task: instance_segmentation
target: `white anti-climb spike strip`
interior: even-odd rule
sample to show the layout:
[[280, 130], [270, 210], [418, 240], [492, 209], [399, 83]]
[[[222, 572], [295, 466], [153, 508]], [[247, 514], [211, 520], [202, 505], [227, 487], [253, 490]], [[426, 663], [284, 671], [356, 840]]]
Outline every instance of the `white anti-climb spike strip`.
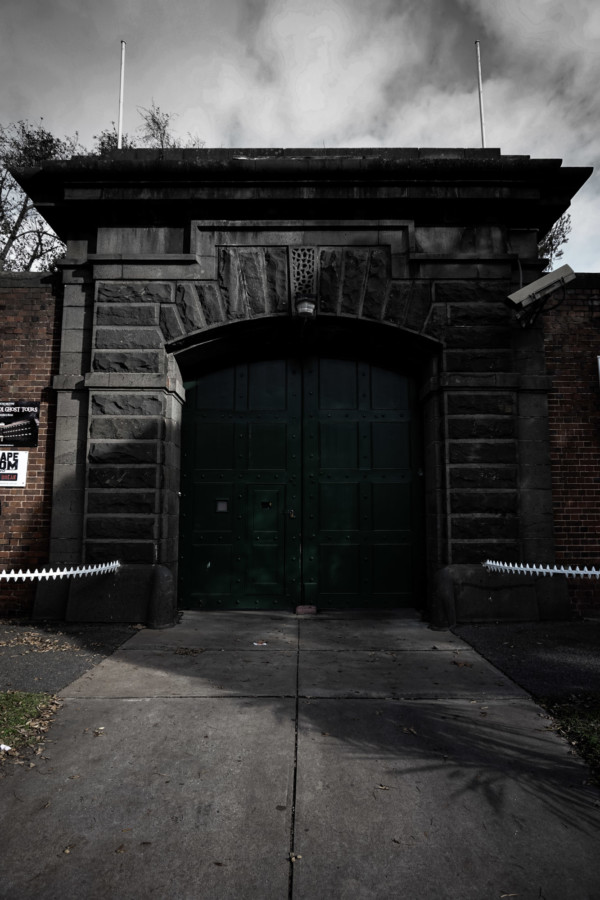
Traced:
[[112, 562], [80, 567], [60, 568], [38, 571], [37, 567], [32, 573], [29, 569], [24, 573], [20, 568], [17, 573], [14, 569], [8, 572], [4, 569], [0, 574], [0, 580], [24, 580], [45, 579], [46, 581], [50, 578], [56, 581], [56, 578], [71, 577], [87, 575], [107, 574], [115, 572], [119, 569], [121, 564], [118, 560]]
[[489, 572], [500, 572], [504, 574], [549, 575], [562, 574], [568, 577], [578, 577], [591, 579], [593, 576], [598, 580], [600, 577], [600, 569], [585, 566], [581, 570], [578, 565], [574, 568], [554, 565], [553, 567], [540, 565], [536, 565], [500, 562], [498, 561], [487, 560], [481, 564]]

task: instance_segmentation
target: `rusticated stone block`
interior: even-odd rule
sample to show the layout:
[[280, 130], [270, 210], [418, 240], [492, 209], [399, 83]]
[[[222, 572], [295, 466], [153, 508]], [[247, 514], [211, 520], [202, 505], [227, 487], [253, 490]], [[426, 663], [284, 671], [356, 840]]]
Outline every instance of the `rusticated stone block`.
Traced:
[[99, 349], [118, 349], [123, 348], [130, 349], [156, 349], [163, 346], [163, 338], [157, 328], [141, 327], [137, 328], [111, 327], [100, 327], [96, 329], [95, 340], [95, 346]]
[[454, 464], [475, 463], [487, 463], [491, 464], [512, 463], [516, 462], [516, 445], [514, 441], [450, 441], [449, 446], [449, 461]]
[[90, 427], [90, 437], [98, 439], [123, 439], [146, 440], [155, 440], [160, 438], [163, 428], [163, 421], [157, 418], [137, 417], [118, 417], [114, 418], [108, 417], [93, 417]]
[[220, 248], [219, 253], [218, 280], [225, 307], [227, 320], [242, 319], [248, 317], [247, 303], [243, 287], [237, 254], [229, 248]]
[[497, 438], [502, 439], [515, 437], [515, 420], [511, 417], [506, 416], [498, 417], [490, 417], [478, 416], [468, 417], [448, 417], [448, 436], [452, 439], [490, 439]]
[[92, 414], [98, 416], [151, 416], [162, 415], [163, 405], [161, 397], [148, 393], [134, 393], [128, 394], [111, 392], [104, 394], [96, 393], [92, 395]]
[[[513, 315], [506, 302], [500, 303], [486, 300], [485, 302], [479, 302], [449, 303], [448, 308], [449, 319], [452, 325], [501, 325], [509, 323]], [[439, 302], [440, 296], [439, 287], [436, 291], [436, 298]]]
[[153, 466], [137, 466], [133, 467], [119, 466], [105, 466], [91, 465], [88, 474], [88, 484], [91, 489], [102, 488], [139, 489], [146, 488], [155, 488], [157, 483], [157, 468]]
[[452, 562], [456, 564], [467, 564], [472, 563], [479, 564], [486, 559], [503, 560], [511, 561], [519, 557], [519, 543], [515, 540], [485, 540], [472, 542], [452, 542]]
[[185, 334], [185, 329], [176, 306], [163, 304], [160, 309], [160, 327], [163, 335], [166, 341], [170, 341], [175, 340]]
[[241, 273], [241, 281], [245, 295], [245, 304], [250, 316], [260, 315], [270, 311], [266, 306], [267, 298], [265, 294], [264, 263], [264, 251], [260, 248], [238, 248], [237, 252]]
[[320, 313], [337, 313], [340, 297], [341, 281], [341, 268], [342, 252], [339, 248], [321, 249], [318, 269], [319, 277], [319, 283], [318, 292]]
[[515, 402], [513, 394], [501, 392], [479, 393], [464, 392], [448, 393], [448, 416], [459, 415], [513, 415], [515, 411]]
[[287, 247], [271, 247], [264, 250], [265, 267], [265, 276], [269, 309], [278, 312], [283, 312], [289, 309], [288, 262]]
[[123, 305], [114, 303], [97, 305], [96, 323], [100, 326], [133, 326], [140, 327], [158, 325], [158, 307], [154, 305], [139, 305], [131, 304]]
[[468, 492], [452, 491], [450, 497], [451, 512], [455, 514], [476, 513], [487, 513], [493, 515], [516, 514], [519, 506], [519, 496], [516, 490], [501, 490], [487, 491], [482, 490]]
[[123, 563], [141, 563], [154, 564], [156, 555], [154, 541], [150, 540], [146, 541], [92, 541], [86, 541], [86, 548], [85, 557], [88, 564], [105, 562], [109, 560], [117, 559]]
[[509, 515], [453, 515], [451, 524], [453, 541], [472, 540], [518, 540], [519, 525], [518, 517]]
[[156, 372], [160, 371], [161, 354], [153, 351], [138, 351], [126, 352], [122, 351], [96, 350], [93, 357], [92, 370], [98, 372], [116, 372], [133, 373]]
[[378, 320], [382, 319], [390, 276], [390, 259], [389, 252], [384, 248], [376, 248], [371, 251], [369, 261], [366, 284], [362, 306], [362, 317]]
[[429, 282], [409, 281], [396, 281], [391, 283], [388, 299], [384, 316], [385, 320], [393, 324], [419, 331], [423, 328], [431, 307], [431, 288]]
[[471, 488], [483, 489], [490, 488], [513, 488], [517, 482], [517, 467], [509, 465], [502, 466], [482, 465], [451, 466], [449, 473], [450, 489]]
[[147, 463], [158, 461], [160, 445], [153, 441], [143, 442], [125, 441], [117, 442], [102, 442], [92, 443], [89, 448], [88, 459], [90, 463], [106, 464], [111, 463]]
[[153, 514], [156, 510], [156, 494], [152, 492], [113, 490], [89, 492], [87, 509], [89, 514]]
[[172, 301], [172, 288], [169, 283], [157, 282], [104, 282], [100, 281], [97, 285], [97, 301], [103, 303], [109, 302], [114, 303], [163, 303]]
[[495, 281], [491, 282], [463, 280], [436, 281], [436, 298], [438, 302], [448, 303], [495, 304], [505, 304], [507, 296], [511, 291], [510, 281]]
[[206, 324], [199, 296], [194, 284], [184, 282], [177, 285], [175, 300], [177, 309], [183, 326], [186, 333], [205, 328]]
[[359, 315], [364, 289], [369, 255], [368, 249], [354, 248], [344, 248], [343, 255], [343, 270], [342, 291], [341, 312], [350, 315]]
[[475, 350], [465, 351], [453, 350], [446, 353], [446, 371], [451, 372], [512, 372], [512, 355], [510, 350]]
[[509, 349], [511, 345], [511, 332], [508, 328], [497, 326], [484, 326], [471, 324], [458, 326], [452, 325], [446, 329], [444, 336], [445, 343], [448, 348], [459, 349], [484, 349], [504, 347]]
[[122, 516], [114, 515], [106, 516], [88, 515], [86, 525], [86, 534], [89, 539], [100, 538], [124, 538], [133, 540], [140, 539], [153, 539], [155, 529], [155, 516]]
[[197, 293], [203, 310], [205, 320], [208, 326], [220, 323], [224, 321], [225, 317], [224, 307], [220, 292], [217, 284], [209, 282], [207, 283], [198, 283], [196, 286]]

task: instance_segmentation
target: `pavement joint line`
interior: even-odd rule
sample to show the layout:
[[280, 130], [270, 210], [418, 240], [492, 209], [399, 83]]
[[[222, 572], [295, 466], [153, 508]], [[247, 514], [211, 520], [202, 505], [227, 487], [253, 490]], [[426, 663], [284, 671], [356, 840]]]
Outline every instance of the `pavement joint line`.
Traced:
[[293, 900], [294, 861], [295, 843], [295, 823], [297, 791], [298, 755], [299, 727], [299, 707], [300, 699], [299, 688], [300, 666], [300, 624], [298, 621], [297, 632], [296, 686], [294, 734], [294, 758], [293, 767], [292, 802], [290, 828], [289, 859], [288, 892], [288, 900]]

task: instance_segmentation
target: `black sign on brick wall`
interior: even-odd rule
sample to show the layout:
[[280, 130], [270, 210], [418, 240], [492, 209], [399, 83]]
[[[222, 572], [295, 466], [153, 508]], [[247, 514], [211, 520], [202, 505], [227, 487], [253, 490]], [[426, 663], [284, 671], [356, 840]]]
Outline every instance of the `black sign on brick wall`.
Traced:
[[40, 403], [20, 401], [14, 402], [0, 401], [0, 446], [7, 447], [38, 447], [38, 437], [40, 410]]

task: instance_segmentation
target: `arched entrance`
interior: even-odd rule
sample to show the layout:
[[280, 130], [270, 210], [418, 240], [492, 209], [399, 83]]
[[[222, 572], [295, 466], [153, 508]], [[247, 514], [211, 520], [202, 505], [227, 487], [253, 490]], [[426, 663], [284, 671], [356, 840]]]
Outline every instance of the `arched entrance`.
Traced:
[[180, 581], [180, 605], [186, 608], [292, 608], [304, 602], [322, 608], [392, 608], [422, 604], [422, 555], [420, 442], [414, 380], [387, 361], [312, 352], [310, 348], [298, 346], [285, 356], [239, 361], [206, 369], [186, 383], [186, 402], [183, 425]]

